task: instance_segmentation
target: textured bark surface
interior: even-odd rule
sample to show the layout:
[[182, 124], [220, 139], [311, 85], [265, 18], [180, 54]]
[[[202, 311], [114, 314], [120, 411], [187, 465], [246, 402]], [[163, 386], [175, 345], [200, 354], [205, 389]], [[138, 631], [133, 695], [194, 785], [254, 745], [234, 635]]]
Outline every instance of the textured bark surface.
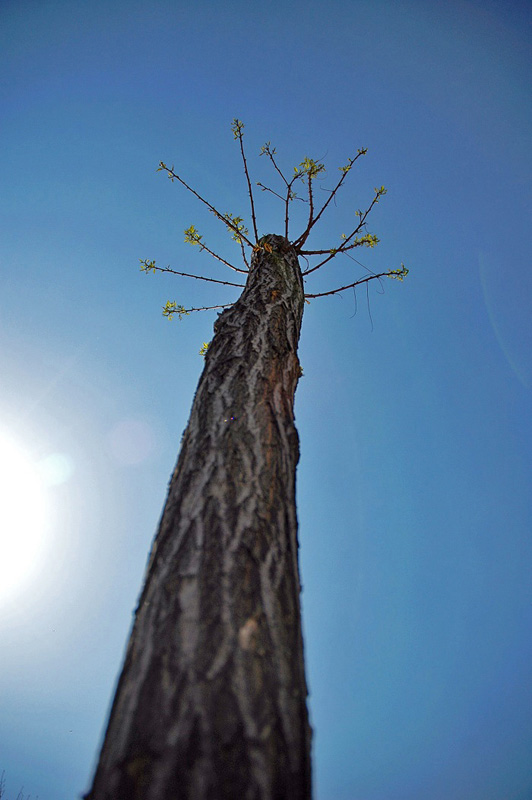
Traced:
[[299, 448], [293, 413], [294, 394], [300, 372], [297, 350], [304, 301], [302, 278], [295, 251], [282, 236], [267, 235], [253, 258], [247, 284], [237, 303], [219, 316], [199, 384], [148, 568], [92, 789], [87, 796], [91, 800], [308, 800], [310, 796], [310, 742], [300, 614], [295, 479]]

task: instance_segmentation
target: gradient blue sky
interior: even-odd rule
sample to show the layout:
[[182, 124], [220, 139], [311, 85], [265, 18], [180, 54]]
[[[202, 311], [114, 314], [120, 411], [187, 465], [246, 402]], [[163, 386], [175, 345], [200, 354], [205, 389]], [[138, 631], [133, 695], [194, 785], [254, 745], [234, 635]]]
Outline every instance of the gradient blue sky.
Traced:
[[[329, 247], [381, 183], [390, 190], [373, 215], [370, 229], [382, 239], [378, 249], [357, 254], [374, 271], [408, 265], [408, 280], [370, 289], [370, 319], [365, 293], [316, 300], [306, 307], [300, 354], [304, 372], [295, 403], [301, 446], [298, 487], [305, 637], [314, 739], [315, 800], [530, 800], [532, 793], [531, 389], [532, 385], [531, 10], [529, 2], [385, 0], [342, 2], [66, 2], [5, 0], [0, 4], [1, 146], [0, 291], [0, 426], [48, 476], [49, 516], [39, 559], [27, 544], [28, 578], [0, 600], [0, 771], [6, 769], [8, 799], [21, 788], [42, 800], [73, 800], [88, 784], [150, 547], [202, 364], [198, 347], [212, 336], [213, 312], [169, 323], [160, 316], [163, 303], [231, 302], [237, 290], [138, 272], [139, 257], [231, 280], [231, 273], [183, 243], [183, 229], [193, 222], [220, 253], [238, 258], [223, 229], [188, 193], [155, 172], [159, 159], [171, 164], [221, 210], [247, 214], [246, 189], [229, 125], [235, 115], [244, 120], [250, 168], [255, 180], [275, 181], [257, 150], [270, 139], [288, 170], [306, 155], [324, 159], [329, 169], [322, 186], [331, 186], [340, 165], [361, 145], [370, 148], [314, 240]], [[307, 284], [318, 292], [365, 273], [349, 260], [328, 265]], [[264, 195], [258, 197], [260, 233], [281, 232], [282, 210]]]

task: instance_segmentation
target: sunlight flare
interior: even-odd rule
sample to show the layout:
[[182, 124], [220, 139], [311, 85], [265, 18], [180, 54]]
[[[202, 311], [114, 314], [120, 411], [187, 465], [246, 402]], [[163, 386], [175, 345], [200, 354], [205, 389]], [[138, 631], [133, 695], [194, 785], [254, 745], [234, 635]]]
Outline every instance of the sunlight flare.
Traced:
[[45, 540], [48, 517], [47, 494], [45, 484], [37, 463], [21, 445], [4, 433], [0, 431], [0, 598], [4, 598], [23, 587], [34, 574], [39, 563]]

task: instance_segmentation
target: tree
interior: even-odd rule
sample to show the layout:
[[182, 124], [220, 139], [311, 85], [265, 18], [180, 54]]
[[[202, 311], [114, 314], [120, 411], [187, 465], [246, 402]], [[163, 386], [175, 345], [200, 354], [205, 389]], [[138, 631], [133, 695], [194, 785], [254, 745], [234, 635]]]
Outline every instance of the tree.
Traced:
[[[241, 249], [244, 264], [237, 268], [213, 252], [193, 225], [185, 231], [185, 241], [206, 251], [233, 270], [247, 275], [243, 291], [235, 304], [221, 306], [210, 345], [204, 345], [205, 362], [151, 555], [93, 784], [86, 800], [307, 800], [311, 796], [310, 731], [301, 628], [295, 477], [300, 448], [294, 421], [294, 394], [301, 372], [297, 351], [305, 300], [350, 289], [384, 277], [403, 279], [406, 267], [367, 276], [326, 292], [305, 294], [304, 279], [332, 259], [357, 247], [373, 247], [379, 240], [365, 230], [367, 217], [386, 190], [378, 187], [366, 211], [358, 211], [354, 230], [329, 250], [304, 249], [309, 235], [337, 194], [354, 163], [368, 151], [361, 149], [340, 170], [340, 177], [318, 212], [315, 207], [314, 184], [325, 165], [306, 157], [289, 178], [279, 169], [274, 148], [268, 143], [261, 149], [282, 181], [282, 195], [259, 183], [260, 188], [281, 198], [284, 206], [284, 235], [258, 235], [253, 192], [243, 145], [243, 123], [234, 119], [232, 130], [240, 148], [251, 208], [252, 236], [240, 217], [221, 213], [162, 161], [158, 168], [191, 192], [224, 223]], [[289, 207], [298, 197], [293, 187], [304, 182], [309, 221], [296, 239], [289, 239]], [[147, 259], [140, 264], [144, 272], [162, 271], [205, 280], [213, 279], [160, 267]], [[169, 301], [162, 312], [169, 318], [197, 311]], [[307, 268], [301, 270], [299, 256], [306, 258]]]

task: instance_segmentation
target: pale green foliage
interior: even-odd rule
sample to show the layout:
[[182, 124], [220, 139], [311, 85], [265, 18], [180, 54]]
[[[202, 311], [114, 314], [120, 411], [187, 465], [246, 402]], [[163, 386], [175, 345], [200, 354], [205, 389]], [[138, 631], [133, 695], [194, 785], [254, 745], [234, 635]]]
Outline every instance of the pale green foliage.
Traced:
[[[232, 239], [236, 241], [240, 244], [242, 244], [243, 240], [238, 234], [241, 233], [245, 236], [248, 236], [249, 231], [245, 225], [242, 217], [235, 216], [230, 213], [225, 214], [225, 219], [231, 222], [233, 224], [227, 226], [228, 231], [232, 234]], [[235, 228], [237, 229], [235, 232]]]
[[140, 270], [146, 274], [149, 274], [150, 272], [155, 273], [156, 271], [156, 263], [154, 259], [150, 261], [145, 259], [139, 259], [140, 263]]
[[405, 276], [409, 273], [409, 269], [405, 267], [406, 266], [401, 262], [401, 269], [391, 270], [386, 274], [386, 276], [403, 282]]
[[[352, 159], [350, 158], [347, 164], [338, 168], [344, 174], [350, 171], [356, 159], [354, 158]], [[359, 148], [357, 151], [357, 156], [367, 155], [368, 150], [367, 148]]]
[[184, 239], [185, 243], [188, 243], [192, 245], [200, 245], [201, 243], [202, 236], [193, 224], [189, 228], [185, 229], [184, 233], [185, 237]]
[[372, 248], [380, 241], [376, 235], [370, 234], [366, 234], [360, 237], [355, 237], [352, 242], [357, 245], [364, 246]]
[[210, 345], [210, 342], [203, 342], [201, 347], [199, 351], [199, 355], [205, 357], [207, 353], [208, 349]]
[[163, 316], [170, 320], [177, 314], [180, 320], [189, 313], [183, 306], [178, 304], [174, 301], [167, 301], [165, 306], [163, 308]]
[[233, 133], [235, 139], [241, 138], [244, 125], [244, 123], [236, 118], [234, 118], [231, 125], [231, 129]]
[[319, 173], [325, 172], [325, 165], [310, 158], [305, 157], [298, 167], [294, 167], [294, 171], [300, 178], [307, 174], [312, 181]]
[[[349, 249], [358, 246], [363, 246], [372, 248], [378, 244], [380, 240], [376, 235], [367, 233], [362, 236], [355, 236], [352, 240], [344, 234], [341, 234], [341, 239], [346, 242], [349, 241], [351, 242]], [[329, 252], [334, 255], [340, 251], [341, 253], [341, 248], [332, 248]]]
[[273, 161], [273, 156], [275, 156], [277, 151], [275, 147], [271, 147], [271, 142], [267, 141], [261, 148], [259, 152], [259, 156], [265, 155], [269, 156]]
[[160, 161], [159, 164], [157, 171], [166, 171], [168, 179], [172, 182], [174, 182], [175, 177], [176, 176], [172, 174], [174, 169], [174, 165], [171, 166], [173, 167], [169, 167], [162, 161]]

